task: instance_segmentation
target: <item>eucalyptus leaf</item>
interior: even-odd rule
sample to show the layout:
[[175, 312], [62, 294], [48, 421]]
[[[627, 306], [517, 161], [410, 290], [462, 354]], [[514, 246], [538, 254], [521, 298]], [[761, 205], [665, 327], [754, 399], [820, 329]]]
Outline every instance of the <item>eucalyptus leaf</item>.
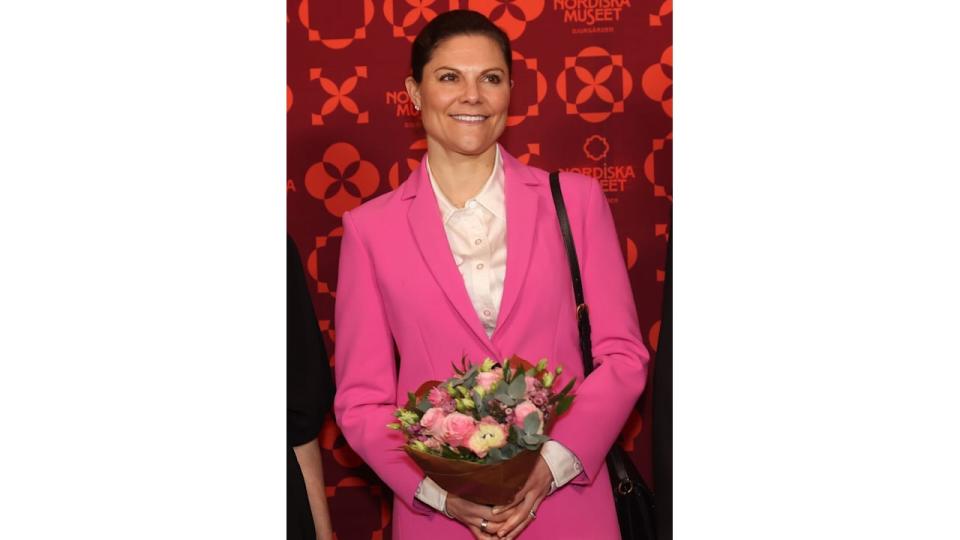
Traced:
[[524, 431], [528, 434], [537, 434], [540, 428], [541, 424], [540, 418], [538, 414], [530, 413], [524, 419]]
[[501, 449], [494, 448], [489, 451], [488, 456], [492, 462], [497, 462], [502, 461], [506, 459], [502, 454]]
[[512, 397], [517, 400], [522, 400], [524, 396], [526, 389], [526, 385], [525, 381], [523, 377], [517, 377], [512, 380], [508, 387], [508, 394]]
[[423, 413], [426, 413], [432, 406], [428, 399], [424, 399], [419, 403], [417, 404], [416, 409]]

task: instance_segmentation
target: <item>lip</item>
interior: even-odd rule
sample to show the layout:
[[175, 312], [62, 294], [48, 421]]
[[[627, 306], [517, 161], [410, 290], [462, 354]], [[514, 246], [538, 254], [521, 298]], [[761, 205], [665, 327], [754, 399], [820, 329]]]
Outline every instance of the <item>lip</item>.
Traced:
[[491, 117], [489, 115], [475, 114], [464, 114], [454, 114], [448, 115], [450, 118], [459, 123], [469, 125], [476, 125], [481, 124]]

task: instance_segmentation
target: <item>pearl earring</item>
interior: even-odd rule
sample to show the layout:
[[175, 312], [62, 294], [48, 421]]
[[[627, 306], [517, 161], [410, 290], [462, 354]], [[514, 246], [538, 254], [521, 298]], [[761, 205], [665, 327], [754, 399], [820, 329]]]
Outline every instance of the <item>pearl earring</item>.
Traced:
[[419, 104], [414, 103], [414, 107], [416, 111], [420, 111], [420, 108]]

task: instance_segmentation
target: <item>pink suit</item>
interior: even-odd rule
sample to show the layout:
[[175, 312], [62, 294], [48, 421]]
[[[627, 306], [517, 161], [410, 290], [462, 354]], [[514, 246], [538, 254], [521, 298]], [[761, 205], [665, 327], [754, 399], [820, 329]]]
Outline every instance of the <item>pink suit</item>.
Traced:
[[[596, 371], [583, 383], [571, 279], [546, 171], [523, 165], [502, 149], [507, 217], [507, 268], [499, 317], [492, 338], [488, 338], [470, 300], [451, 252], [424, 163], [396, 190], [372, 200], [345, 214], [336, 309], [336, 420], [350, 445], [394, 491], [393, 528], [395, 539], [473, 539], [469, 529], [415, 500], [415, 491], [424, 475], [401, 450], [402, 434], [386, 428], [396, 407], [406, 402], [406, 394], [427, 380], [442, 380], [453, 375], [451, 365], [464, 354], [477, 364], [487, 357], [500, 361], [515, 354], [534, 362], [546, 356], [551, 367], [564, 365], [561, 384], [576, 376], [574, 404], [548, 434], [575, 454], [584, 466], [584, 473], [545, 499], [520, 539], [617, 539], [619, 534], [604, 458], [645, 385], [649, 355], [643, 345], [631, 289], [609, 206], [596, 180], [577, 174], [561, 173], [561, 184], [579, 257], [585, 297], [590, 310]], [[401, 359], [398, 371], [394, 355], [394, 340]]]

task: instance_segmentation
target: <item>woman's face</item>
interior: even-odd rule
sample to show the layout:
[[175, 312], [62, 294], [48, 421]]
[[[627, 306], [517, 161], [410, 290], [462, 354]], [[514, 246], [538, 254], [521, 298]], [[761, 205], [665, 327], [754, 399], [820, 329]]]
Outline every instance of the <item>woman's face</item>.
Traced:
[[511, 85], [503, 54], [496, 42], [485, 36], [461, 35], [444, 40], [434, 51], [431, 60], [424, 66], [421, 83], [417, 84], [411, 76], [406, 79], [407, 90], [416, 104], [420, 106], [423, 124], [428, 140], [450, 151], [466, 155], [478, 155], [489, 149], [497, 140], [504, 130], [509, 102]]

